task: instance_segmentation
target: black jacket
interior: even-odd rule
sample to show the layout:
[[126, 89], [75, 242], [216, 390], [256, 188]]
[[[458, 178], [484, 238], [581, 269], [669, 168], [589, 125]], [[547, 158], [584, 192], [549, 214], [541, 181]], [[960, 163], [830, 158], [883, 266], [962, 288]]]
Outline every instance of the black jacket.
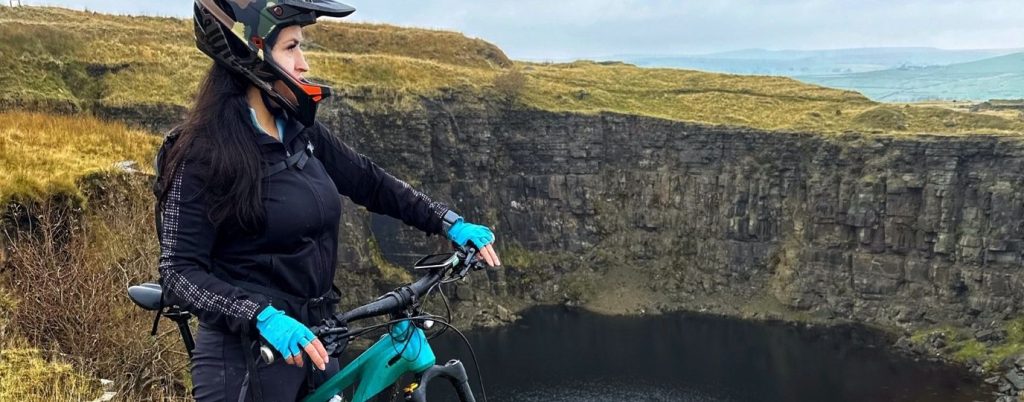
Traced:
[[208, 203], [204, 195], [203, 166], [188, 157], [174, 176], [161, 214], [159, 267], [167, 300], [197, 315], [202, 322], [229, 332], [252, 331], [257, 314], [270, 303], [309, 326], [333, 310], [335, 300], [317, 304], [316, 309], [303, 303], [330, 294], [335, 273], [341, 206], [339, 195], [344, 195], [373, 212], [391, 216], [431, 234], [440, 233], [446, 206], [433, 200], [392, 176], [336, 138], [320, 123], [306, 129], [292, 119], [285, 130], [284, 143], [262, 133], [254, 134], [265, 163], [272, 165], [313, 147], [312, 156], [287, 169], [263, 178], [263, 202], [266, 214], [266, 229], [257, 234], [248, 234], [231, 227], [215, 227], [207, 217]]

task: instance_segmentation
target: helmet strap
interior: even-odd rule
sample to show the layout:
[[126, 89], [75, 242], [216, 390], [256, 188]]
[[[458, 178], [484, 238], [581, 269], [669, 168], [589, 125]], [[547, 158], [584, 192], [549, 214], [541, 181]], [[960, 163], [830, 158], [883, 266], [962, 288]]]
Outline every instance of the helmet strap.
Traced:
[[284, 113], [284, 109], [271, 97], [264, 91], [260, 90], [260, 95], [264, 104], [270, 113], [276, 116], [280, 116]]

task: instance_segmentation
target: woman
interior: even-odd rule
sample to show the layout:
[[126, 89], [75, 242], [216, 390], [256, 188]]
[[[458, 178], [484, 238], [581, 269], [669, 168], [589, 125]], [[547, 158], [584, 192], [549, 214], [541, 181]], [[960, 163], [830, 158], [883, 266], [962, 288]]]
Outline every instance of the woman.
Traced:
[[[460, 245], [474, 244], [491, 267], [501, 264], [491, 244], [494, 238], [489, 228], [464, 222], [456, 213], [390, 175], [337, 139], [315, 119], [317, 104], [330, 94], [330, 89], [304, 80], [309, 68], [302, 55], [302, 27], [316, 22], [319, 16], [346, 17], [355, 9], [329, 0], [196, 0], [194, 9], [197, 46], [216, 61], [200, 87], [196, 100], [174, 143], [160, 162], [160, 273], [167, 298], [198, 316], [200, 323], [192, 364], [193, 394], [197, 400], [295, 400], [339, 369], [307, 327], [331, 315], [338, 299], [332, 283], [336, 262], [341, 193], [372, 212], [389, 215], [431, 234], [443, 233]], [[286, 358], [268, 366], [257, 366], [253, 357], [260, 337]]]

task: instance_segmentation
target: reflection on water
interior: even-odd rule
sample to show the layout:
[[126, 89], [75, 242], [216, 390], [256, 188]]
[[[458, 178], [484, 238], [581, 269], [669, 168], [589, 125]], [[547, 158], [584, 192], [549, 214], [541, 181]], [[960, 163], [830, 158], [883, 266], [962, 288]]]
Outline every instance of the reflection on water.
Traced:
[[[506, 328], [476, 331], [466, 334], [480, 359], [490, 401], [879, 401], [967, 401], [991, 399], [987, 390], [964, 371], [926, 362], [915, 362], [886, 350], [887, 341], [877, 334], [858, 327], [810, 329], [788, 325], [750, 322], [715, 317], [681, 314], [647, 317], [608, 317], [580, 311], [557, 308], [540, 308], [528, 311], [520, 322]], [[475, 382], [476, 374], [467, 349], [457, 335], [451, 333], [431, 341], [440, 362], [454, 357], [465, 361]], [[443, 383], [431, 384], [431, 395], [439, 400], [452, 400]]]
[[720, 396], [713, 396], [696, 389], [680, 389], [673, 387], [637, 381], [622, 381], [613, 379], [597, 382], [565, 381], [558, 383], [551, 383], [542, 381], [522, 389], [511, 388], [496, 395], [491, 395], [490, 400], [495, 401], [545, 402], [550, 401], [584, 401], [607, 402], [636, 401], [674, 401], [697, 402], [716, 402], [728, 400]]

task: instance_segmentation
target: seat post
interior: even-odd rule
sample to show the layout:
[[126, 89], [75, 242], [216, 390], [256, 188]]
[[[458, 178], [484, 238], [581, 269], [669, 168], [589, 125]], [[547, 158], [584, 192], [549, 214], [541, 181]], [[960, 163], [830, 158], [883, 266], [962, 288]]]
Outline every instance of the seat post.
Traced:
[[176, 323], [181, 334], [184, 345], [190, 358], [192, 357], [193, 351], [195, 345], [191, 330], [188, 323], [192, 316], [189, 312], [181, 310], [178, 306], [170, 306], [163, 316], [170, 319]]

